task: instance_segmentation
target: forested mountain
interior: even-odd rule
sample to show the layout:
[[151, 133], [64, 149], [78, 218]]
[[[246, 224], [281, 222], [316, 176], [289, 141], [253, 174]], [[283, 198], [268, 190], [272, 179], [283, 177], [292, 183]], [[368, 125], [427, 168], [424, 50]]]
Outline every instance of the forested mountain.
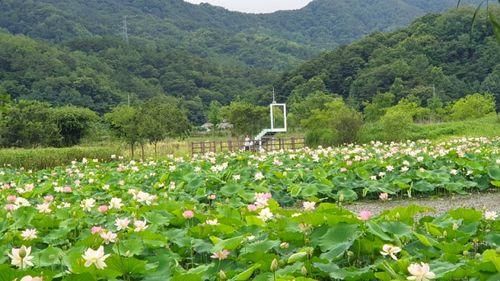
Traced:
[[220, 61], [245, 64], [251, 66], [279, 70], [286, 69], [307, 59], [325, 49], [331, 49], [350, 42], [374, 31], [386, 31], [408, 24], [415, 18], [429, 12], [443, 11], [456, 5], [456, 0], [315, 0], [302, 9], [258, 15], [233, 12], [207, 4], [195, 5], [179, 0], [20, 0], [1, 0], [0, 5], [0, 26], [15, 34], [24, 34], [32, 37], [58, 42], [97, 35], [104, 36], [120, 36], [123, 32], [123, 21], [126, 16], [129, 36], [133, 38], [151, 39], [173, 48], [186, 50], [198, 56], [214, 58]]
[[[315, 0], [303, 9], [257, 15], [232, 12], [206, 4], [195, 5], [179, 0], [36, 0], [0, 0], [0, 95], [6, 93], [14, 99], [38, 99], [58, 105], [71, 104], [90, 108], [100, 113], [128, 100], [133, 102], [164, 94], [182, 97], [191, 119], [195, 123], [204, 122], [209, 103], [215, 100], [225, 105], [234, 100], [243, 100], [256, 104], [268, 104], [272, 85], [276, 86], [283, 99], [293, 93], [299, 97], [312, 89], [339, 94], [358, 103], [369, 100], [379, 91], [401, 89], [398, 95], [427, 95], [432, 84], [445, 100], [461, 96], [466, 92], [482, 89], [498, 89], [498, 47], [491, 41], [491, 31], [483, 19], [476, 26], [473, 39], [469, 37], [473, 8], [440, 16], [430, 15], [418, 20], [409, 28], [388, 34], [378, 33], [355, 43], [324, 54], [307, 63], [301, 64], [322, 50], [344, 44], [375, 30], [389, 30], [408, 23], [411, 19], [429, 11], [439, 11], [456, 5], [456, 0], [431, 1], [417, 0]], [[122, 31], [125, 15], [127, 19], [129, 42], [125, 42]]]
[[[433, 14], [425, 16], [415, 21], [408, 27], [392, 33], [376, 33], [354, 43], [323, 54], [283, 76], [275, 86], [282, 99], [293, 97], [293, 99], [302, 98], [312, 92], [321, 91], [339, 95], [359, 106], [372, 100], [376, 94], [390, 92], [396, 96], [397, 100], [407, 97], [417, 100], [424, 105], [433, 97], [437, 96], [440, 100], [445, 102], [457, 99], [471, 93], [482, 91], [496, 95], [496, 101], [500, 102], [500, 46], [495, 39], [491, 25], [488, 23], [484, 11], [478, 18], [472, 29], [472, 9], [459, 9], [441, 15]], [[491, 10], [500, 15], [500, 10], [490, 7]]]
[[118, 38], [98, 38], [72, 41], [65, 47], [55, 46], [20, 35], [16, 36], [0, 32], [0, 94], [7, 93], [14, 99], [35, 99], [49, 102], [56, 105], [69, 104], [86, 107], [101, 113], [107, 112], [111, 107], [130, 98], [132, 102], [164, 94], [182, 97], [194, 122], [203, 122], [204, 106], [214, 99], [225, 104], [240, 96], [247, 95], [255, 98], [259, 97], [258, 87], [266, 87], [267, 93], [275, 77], [265, 72], [234, 66], [230, 68], [198, 58], [184, 51], [169, 50], [165, 52], [161, 45], [151, 45], [136, 43], [125, 44]]

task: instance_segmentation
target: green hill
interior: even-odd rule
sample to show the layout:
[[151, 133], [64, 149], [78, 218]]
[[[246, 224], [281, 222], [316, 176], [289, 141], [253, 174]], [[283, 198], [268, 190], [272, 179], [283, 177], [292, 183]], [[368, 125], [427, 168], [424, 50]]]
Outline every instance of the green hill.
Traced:
[[[424, 105], [435, 94], [445, 102], [457, 99], [471, 93], [482, 91], [493, 93], [500, 102], [500, 46], [495, 40], [491, 25], [487, 22], [484, 13], [480, 16], [471, 31], [473, 9], [459, 9], [440, 15], [433, 14], [425, 16], [412, 23], [409, 27], [390, 33], [376, 33], [354, 43], [324, 54], [302, 65], [295, 70], [285, 74], [275, 85], [280, 96], [285, 99], [291, 94], [299, 98], [317, 90], [341, 95], [352, 103], [360, 105], [366, 101], [370, 101], [378, 93], [391, 92], [399, 99], [406, 97], [417, 99]], [[500, 14], [500, 10], [495, 11]]]
[[151, 0], [147, 1], [127, 0], [36, 0], [17, 1], [5, 0], [0, 2], [0, 26], [15, 34], [24, 34], [34, 38], [49, 40], [53, 42], [61, 42], [83, 37], [98, 36], [120, 36], [123, 32], [123, 22], [126, 16], [129, 37], [147, 39], [166, 44], [173, 48], [184, 49], [197, 56], [213, 58], [219, 61], [244, 64], [248, 66], [278, 70], [287, 69], [308, 59], [322, 50], [334, 48], [351, 42], [375, 31], [386, 31], [409, 24], [415, 18], [429, 12], [443, 11], [456, 5], [456, 0], [427, 1], [423, 0], [316, 0], [300, 10], [280, 12], [258, 15], [233, 12], [206, 4], [195, 5], [179, 0]]

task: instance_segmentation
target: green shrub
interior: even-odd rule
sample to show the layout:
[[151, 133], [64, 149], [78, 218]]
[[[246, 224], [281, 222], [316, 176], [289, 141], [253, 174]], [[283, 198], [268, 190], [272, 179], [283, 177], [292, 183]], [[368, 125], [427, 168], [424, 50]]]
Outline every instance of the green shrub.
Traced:
[[74, 160], [82, 160], [83, 158], [92, 159], [99, 159], [99, 161], [110, 161], [113, 154], [119, 154], [119, 149], [112, 147], [72, 147], [68, 148], [48, 148], [26, 149], [0, 149], [0, 167], [6, 166], [17, 167], [23, 167], [27, 169], [43, 169], [68, 164]]
[[495, 101], [494, 97], [490, 94], [483, 94], [475, 93], [477, 94], [469, 95], [460, 99], [453, 104], [451, 108], [451, 112], [450, 117], [453, 120], [458, 120], [473, 119], [483, 117], [490, 113], [495, 112]]
[[316, 145], [335, 145], [356, 142], [358, 139], [358, 134], [363, 123], [361, 114], [355, 110], [347, 106], [342, 99], [339, 98], [332, 102], [327, 103], [324, 109], [318, 109], [312, 110], [312, 114], [308, 119], [304, 120], [302, 126], [307, 129], [306, 140], [311, 141], [310, 145], [314, 142], [318, 141], [320, 143], [314, 143]]

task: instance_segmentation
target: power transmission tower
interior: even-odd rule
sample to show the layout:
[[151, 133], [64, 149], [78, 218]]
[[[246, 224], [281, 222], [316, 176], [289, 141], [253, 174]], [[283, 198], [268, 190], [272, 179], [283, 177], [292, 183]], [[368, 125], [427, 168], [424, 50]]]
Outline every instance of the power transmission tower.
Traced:
[[124, 16], [123, 25], [123, 38], [127, 45], [129, 44], [128, 32], [127, 21], [127, 16]]

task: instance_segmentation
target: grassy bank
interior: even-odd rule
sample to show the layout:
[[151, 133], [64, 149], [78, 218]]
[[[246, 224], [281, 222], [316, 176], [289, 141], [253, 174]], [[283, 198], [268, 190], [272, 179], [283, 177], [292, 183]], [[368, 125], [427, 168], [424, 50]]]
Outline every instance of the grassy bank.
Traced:
[[80, 160], [83, 158], [94, 159], [98, 159], [101, 161], [108, 161], [111, 159], [111, 155], [120, 153], [120, 149], [117, 147], [110, 146], [108, 147], [81, 147], [59, 148], [46, 148], [24, 149], [0, 149], [0, 167], [6, 166], [17, 167], [23, 167], [26, 169], [43, 169], [67, 164], [74, 160]]

